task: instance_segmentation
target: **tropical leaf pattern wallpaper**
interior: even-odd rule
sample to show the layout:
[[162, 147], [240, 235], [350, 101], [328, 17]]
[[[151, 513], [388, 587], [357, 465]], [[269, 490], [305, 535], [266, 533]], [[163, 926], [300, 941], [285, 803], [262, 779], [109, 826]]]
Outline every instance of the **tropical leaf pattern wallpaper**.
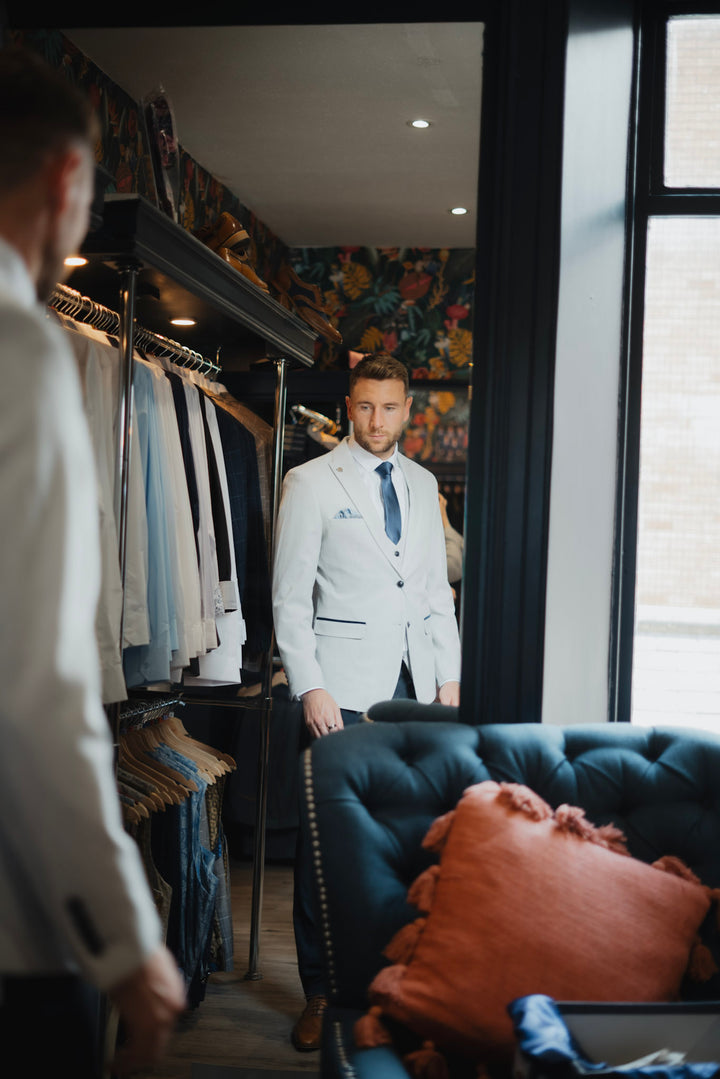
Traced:
[[475, 255], [473, 249], [335, 247], [291, 249], [290, 256], [294, 270], [301, 279], [317, 286], [321, 291], [328, 315], [343, 337], [343, 347], [322, 343], [317, 356], [317, 367], [329, 369], [343, 365], [343, 353], [346, 349], [366, 353], [385, 350], [405, 362], [413, 379], [451, 379], [469, 383], [472, 363], [472, 322]]
[[467, 457], [469, 418], [469, 396], [467, 388], [461, 387], [426, 389], [420, 382], [410, 386], [413, 399], [410, 421], [404, 433], [401, 448], [405, 455], [420, 462], [435, 471], [441, 471], [434, 466], [442, 466], [445, 472], [463, 471]]

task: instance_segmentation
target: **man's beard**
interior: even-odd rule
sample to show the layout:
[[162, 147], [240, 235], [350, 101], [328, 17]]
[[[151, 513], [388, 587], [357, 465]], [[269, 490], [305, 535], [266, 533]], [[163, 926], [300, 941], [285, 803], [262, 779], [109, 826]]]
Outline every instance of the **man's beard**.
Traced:
[[371, 442], [364, 434], [358, 435], [357, 431], [354, 431], [354, 436], [356, 441], [362, 448], [376, 456], [381, 453], [387, 453], [393, 449], [397, 441], [397, 439], [390, 436], [386, 436], [385, 442], [379, 445]]
[[56, 237], [54, 233], [47, 236], [43, 247], [41, 264], [36, 285], [38, 300], [43, 304], [47, 303], [57, 283], [64, 280], [67, 275], [67, 271], [64, 264], [64, 258], [58, 254]]

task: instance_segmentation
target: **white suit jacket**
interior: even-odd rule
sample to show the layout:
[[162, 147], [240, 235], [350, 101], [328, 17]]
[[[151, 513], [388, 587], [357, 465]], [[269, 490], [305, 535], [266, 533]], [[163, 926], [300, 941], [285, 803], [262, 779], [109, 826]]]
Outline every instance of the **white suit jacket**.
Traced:
[[460, 677], [460, 645], [453, 600], [447, 577], [445, 543], [439, 508], [437, 482], [430, 472], [403, 456], [400, 463], [408, 487], [409, 507], [402, 553], [389, 541], [345, 439], [334, 451], [290, 470], [285, 477], [278, 518], [273, 577], [273, 606], [276, 640], [292, 694], [298, 696], [312, 687], [325, 687], [341, 708], [363, 711], [376, 701], [393, 698], [406, 642], [417, 699], [426, 703], [435, 699], [437, 686]]
[[76, 365], [67, 342], [36, 302], [32, 282], [19, 255], [0, 238], [0, 363], [3, 391], [0, 401], [0, 687], [0, 974], [41, 974], [78, 971], [103, 990], [133, 972], [162, 941], [161, 925], [136, 843], [124, 830], [115, 779], [110, 728], [100, 700], [100, 675], [94, 618], [101, 580], [96, 476]]

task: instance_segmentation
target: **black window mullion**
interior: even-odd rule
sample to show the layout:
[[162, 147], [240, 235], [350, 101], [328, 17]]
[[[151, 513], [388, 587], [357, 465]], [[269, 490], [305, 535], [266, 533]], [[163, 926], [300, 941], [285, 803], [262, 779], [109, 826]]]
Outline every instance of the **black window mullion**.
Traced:
[[720, 14], [719, 3], [659, 3], [649, 0], [644, 5], [638, 35], [637, 110], [629, 182], [632, 202], [628, 226], [628, 268], [626, 276], [623, 367], [621, 372], [618, 488], [610, 675], [611, 720], [630, 721], [631, 714], [640, 460], [640, 440], [647, 235], [650, 218], [666, 216], [720, 216], [720, 188], [667, 188], [664, 182], [664, 142], [665, 138], [668, 22], [673, 16]]
[[690, 189], [683, 189], [671, 193], [666, 191], [662, 194], [651, 194], [647, 200], [647, 217], [672, 216], [720, 216], [720, 190], [708, 191], [698, 191]]

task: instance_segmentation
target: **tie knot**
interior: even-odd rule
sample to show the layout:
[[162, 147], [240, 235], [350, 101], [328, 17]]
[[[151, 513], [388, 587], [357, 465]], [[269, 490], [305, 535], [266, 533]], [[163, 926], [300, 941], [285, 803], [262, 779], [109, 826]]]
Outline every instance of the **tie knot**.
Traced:
[[387, 461], [383, 461], [380, 465], [376, 467], [375, 471], [383, 478], [388, 477], [392, 470], [393, 466], [391, 462]]

